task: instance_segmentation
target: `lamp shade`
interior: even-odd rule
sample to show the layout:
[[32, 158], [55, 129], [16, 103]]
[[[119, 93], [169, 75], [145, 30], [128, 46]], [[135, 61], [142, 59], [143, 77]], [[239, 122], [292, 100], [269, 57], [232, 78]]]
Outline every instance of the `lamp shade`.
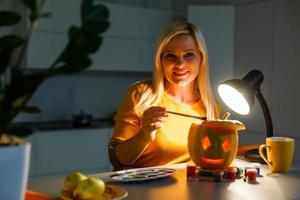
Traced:
[[254, 102], [254, 91], [250, 88], [246, 81], [237, 79], [234, 79], [226, 81], [219, 85], [218, 90], [220, 97], [229, 108], [238, 113], [244, 115], [249, 114]]
[[246, 76], [241, 79], [232, 79], [224, 82], [219, 85], [218, 90], [219, 94], [221, 98], [228, 107], [237, 113], [245, 115], [249, 113], [254, 103], [254, 97], [259, 90], [260, 90], [260, 86], [263, 81], [264, 78], [262, 73], [258, 70], [251, 70]]
[[224, 103], [231, 109], [237, 113], [245, 115], [249, 113], [254, 103], [255, 95], [260, 104], [264, 114], [267, 130], [267, 137], [273, 136], [273, 129], [271, 116], [266, 102], [261, 92], [260, 87], [264, 79], [263, 73], [258, 70], [252, 70], [241, 79], [233, 79], [222, 82], [219, 86], [218, 89], [219, 94]]

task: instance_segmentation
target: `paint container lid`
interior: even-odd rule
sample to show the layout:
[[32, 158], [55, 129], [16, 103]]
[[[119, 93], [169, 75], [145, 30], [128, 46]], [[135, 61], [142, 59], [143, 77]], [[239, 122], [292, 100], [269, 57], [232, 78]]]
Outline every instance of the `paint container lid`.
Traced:
[[250, 163], [250, 167], [251, 166], [257, 170], [257, 176], [260, 176], [260, 170], [261, 164], [260, 163], [252, 162], [254, 163]]
[[227, 172], [236, 173], [237, 172], [237, 168], [235, 167], [229, 167], [225, 170], [227, 170]]
[[261, 166], [261, 164], [256, 162], [252, 162], [251, 161], [250, 166], [257, 168], [260, 168]]

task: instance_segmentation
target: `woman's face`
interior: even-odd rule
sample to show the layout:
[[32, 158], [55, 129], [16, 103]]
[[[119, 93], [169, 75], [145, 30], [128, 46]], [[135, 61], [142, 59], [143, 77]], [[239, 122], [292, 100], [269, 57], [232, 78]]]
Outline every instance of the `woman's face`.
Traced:
[[164, 73], [165, 77], [167, 81], [167, 85], [170, 84], [174, 86], [178, 86], [183, 87], [193, 84], [198, 74], [201, 60], [201, 56], [196, 44], [192, 36], [185, 34], [184, 34], [173, 37], [166, 46], [164, 51], [163, 51], [161, 60]]

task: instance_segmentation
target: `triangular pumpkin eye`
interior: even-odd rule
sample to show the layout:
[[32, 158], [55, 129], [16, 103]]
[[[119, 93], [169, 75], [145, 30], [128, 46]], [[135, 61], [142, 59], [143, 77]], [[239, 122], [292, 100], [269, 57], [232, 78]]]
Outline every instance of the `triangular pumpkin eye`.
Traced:
[[201, 139], [201, 143], [204, 150], [205, 150], [211, 146], [211, 143], [209, 138], [207, 137], [209, 136], [205, 136]]
[[224, 152], [227, 152], [231, 150], [232, 146], [229, 140], [227, 139], [223, 142], [222, 147]]

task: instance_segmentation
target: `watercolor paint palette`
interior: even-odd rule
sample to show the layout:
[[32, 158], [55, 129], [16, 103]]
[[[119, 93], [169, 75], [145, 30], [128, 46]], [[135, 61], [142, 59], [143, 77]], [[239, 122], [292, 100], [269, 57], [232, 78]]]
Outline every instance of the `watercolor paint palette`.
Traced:
[[177, 172], [175, 171], [177, 170], [170, 168], [151, 168], [147, 169], [137, 169], [123, 170], [115, 173], [109, 176], [113, 179], [113, 180], [122, 182], [139, 181], [145, 181], [150, 180], [167, 177]]

